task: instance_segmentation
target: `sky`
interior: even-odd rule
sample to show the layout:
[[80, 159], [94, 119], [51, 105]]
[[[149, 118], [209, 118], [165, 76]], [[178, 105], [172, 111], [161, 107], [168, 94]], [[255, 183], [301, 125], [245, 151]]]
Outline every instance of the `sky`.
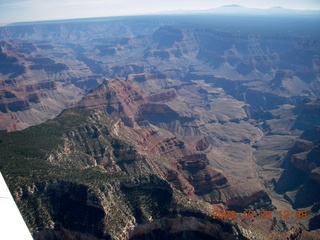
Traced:
[[307, 9], [316, 10], [320, 10], [320, 0], [219, 0], [221, 1], [213, 0], [66, 0], [0, 0], [0, 25], [17, 22], [65, 19], [96, 17], [115, 16], [132, 15], [154, 13], [178, 10], [202, 10], [219, 7], [223, 5], [237, 4], [245, 7], [258, 8], [269, 8], [279, 6], [286, 8], [303, 10]]

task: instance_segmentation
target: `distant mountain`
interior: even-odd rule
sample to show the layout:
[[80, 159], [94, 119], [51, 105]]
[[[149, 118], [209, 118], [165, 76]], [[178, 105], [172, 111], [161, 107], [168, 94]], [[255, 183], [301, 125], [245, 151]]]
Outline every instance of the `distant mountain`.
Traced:
[[161, 12], [161, 14], [194, 14], [209, 13], [220, 14], [241, 15], [272, 15], [276, 14], [280, 15], [287, 14], [292, 15], [292, 14], [296, 15], [303, 14], [301, 15], [310, 14], [315, 15], [320, 13], [320, 10], [300, 10], [290, 9], [284, 8], [280, 6], [276, 6], [271, 8], [266, 9], [254, 8], [250, 8], [244, 7], [240, 5], [234, 4], [230, 4], [232, 5], [224, 5], [220, 7], [202, 10], [193, 11], [187, 10], [183, 10], [179, 9], [179, 10], [167, 12]]
[[261, 15], [282, 14], [319, 14], [320, 10], [300, 10], [288, 9], [278, 6], [267, 9], [249, 8], [244, 7], [239, 5], [226, 5], [221, 7], [210, 10], [209, 12], [217, 13], [230, 14], [246, 14]]
[[221, 7], [228, 8], [243, 8], [241, 5], [233, 4], [229, 5], [224, 5]]

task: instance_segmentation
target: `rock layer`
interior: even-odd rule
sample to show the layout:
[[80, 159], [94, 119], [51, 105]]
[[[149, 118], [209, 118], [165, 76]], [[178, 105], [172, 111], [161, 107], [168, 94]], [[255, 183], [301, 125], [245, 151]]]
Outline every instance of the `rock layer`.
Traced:
[[[119, 120], [106, 115], [96, 110], [87, 110], [71, 109], [63, 112], [59, 117], [38, 126], [32, 127], [20, 132], [7, 133], [0, 136], [0, 164], [2, 171], [7, 173], [6, 178], [16, 200], [35, 239], [49, 238], [54, 237], [60, 239], [72, 237], [95, 239], [124, 239], [133, 238], [144, 229], [148, 231], [170, 228], [172, 223], [186, 222], [172, 231], [178, 234], [193, 233], [195, 229], [189, 227], [193, 224], [203, 227], [203, 234], [210, 236], [217, 234], [225, 237], [233, 235], [241, 239], [242, 235], [237, 227], [230, 224], [211, 220], [210, 205], [200, 200], [192, 201], [165, 180], [168, 172], [176, 170], [166, 156], [150, 157], [142, 154], [134, 145], [121, 139], [121, 131], [126, 131], [129, 137], [131, 133], [129, 129], [119, 129]], [[180, 159], [182, 165], [188, 167], [192, 158]], [[204, 168], [203, 157], [198, 156], [200, 168]], [[153, 225], [158, 221], [162, 223], [160, 228]], [[9, 159], [14, 159], [10, 161], [4, 160], [3, 156]]]

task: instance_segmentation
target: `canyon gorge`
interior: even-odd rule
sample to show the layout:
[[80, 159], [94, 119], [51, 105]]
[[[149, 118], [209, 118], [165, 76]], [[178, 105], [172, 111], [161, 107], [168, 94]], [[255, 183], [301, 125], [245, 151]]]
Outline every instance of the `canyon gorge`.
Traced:
[[[0, 169], [29, 228], [35, 239], [280, 239], [316, 239], [320, 230], [320, 43], [320, 32], [317, 27], [320, 22], [319, 16], [273, 16], [272, 20], [266, 16], [229, 16], [209, 14], [117, 17], [10, 24], [0, 29]], [[237, 219], [212, 218], [213, 209], [237, 212]], [[271, 211], [273, 218], [261, 219], [261, 210]], [[242, 212], [251, 210], [258, 217], [247, 219]], [[279, 211], [289, 211], [292, 218], [282, 219]], [[307, 218], [297, 218], [296, 211], [307, 211]]]

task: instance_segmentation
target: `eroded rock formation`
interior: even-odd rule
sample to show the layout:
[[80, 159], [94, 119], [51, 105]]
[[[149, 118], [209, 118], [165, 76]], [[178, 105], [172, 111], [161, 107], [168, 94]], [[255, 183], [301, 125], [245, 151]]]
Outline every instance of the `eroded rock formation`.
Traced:
[[[13, 195], [18, 204], [35, 239], [54, 238], [61, 239], [75, 237], [83, 239], [123, 239], [134, 238], [140, 234], [147, 234], [151, 232], [166, 229], [177, 223], [177, 227], [172, 229], [172, 234], [196, 236], [203, 234], [208, 237], [217, 234], [224, 237], [235, 235], [241, 239], [242, 235], [237, 226], [219, 221], [212, 221], [210, 205], [199, 199], [193, 201], [176, 189], [173, 184], [167, 181], [169, 173], [175, 171], [182, 176], [178, 167], [172, 165], [173, 161], [161, 154], [156, 157], [143, 154], [138, 147], [120, 138], [125, 131], [129, 137], [131, 129], [119, 123], [119, 119], [108, 116], [97, 110], [87, 110], [71, 109], [63, 112], [56, 118], [38, 126], [32, 127], [20, 132], [1, 134], [0, 145], [1, 153], [1, 169], [8, 173], [6, 179], [13, 190]], [[178, 162], [186, 173], [194, 169], [205, 172], [207, 161], [203, 155], [194, 155], [181, 158]], [[5, 161], [3, 156], [10, 158], [17, 153], [14, 161]], [[26, 158], [27, 160], [15, 168], [11, 167]], [[195, 231], [194, 226], [202, 226], [202, 232]], [[22, 178], [19, 172], [23, 169], [27, 172]], [[34, 163], [34, 167], [29, 168], [30, 161]], [[180, 221], [186, 222], [179, 226]]]

